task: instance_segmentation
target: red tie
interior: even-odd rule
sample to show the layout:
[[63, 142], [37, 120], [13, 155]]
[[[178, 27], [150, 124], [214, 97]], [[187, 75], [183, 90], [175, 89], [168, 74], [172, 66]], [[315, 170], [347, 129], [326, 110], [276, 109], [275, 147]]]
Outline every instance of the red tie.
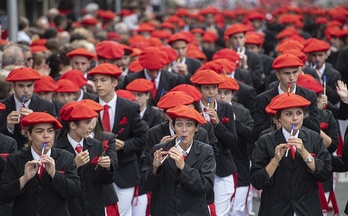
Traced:
[[109, 132], [111, 131], [110, 126], [110, 121], [109, 110], [110, 106], [106, 104], [105, 106], [104, 104], [104, 111], [102, 119], [102, 123], [105, 131]]
[[44, 167], [42, 164], [40, 167], [40, 171], [38, 176], [39, 178], [40, 179], [41, 179], [44, 171]]
[[82, 147], [79, 143], [75, 148], [76, 152], [79, 153], [82, 151]]
[[296, 152], [295, 147], [291, 145], [290, 148], [291, 154], [293, 159], [295, 159]]
[[152, 84], [153, 82], [153, 87], [151, 91], [151, 93], [154, 99], [156, 98], [157, 93], [157, 89], [156, 85], [155, 80], [151, 80]]

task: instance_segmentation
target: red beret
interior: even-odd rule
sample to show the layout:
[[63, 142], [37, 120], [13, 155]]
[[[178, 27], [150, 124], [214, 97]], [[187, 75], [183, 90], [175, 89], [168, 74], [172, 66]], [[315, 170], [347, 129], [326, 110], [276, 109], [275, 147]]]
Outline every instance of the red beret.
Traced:
[[108, 32], [107, 35], [107, 39], [109, 40], [113, 40], [120, 41], [121, 40], [121, 36], [116, 32]]
[[189, 30], [192, 32], [190, 33], [196, 34], [197, 33], [202, 35], [206, 32], [201, 28], [196, 28]]
[[2, 111], [6, 109], [6, 105], [2, 103], [0, 103], [0, 111]]
[[87, 17], [89, 18], [83, 18], [80, 23], [83, 25], [88, 26], [94, 26], [98, 24], [99, 22], [96, 18], [92, 17]]
[[142, 50], [137, 48], [133, 48], [133, 51], [131, 55], [130, 54], [131, 59], [132, 57], [139, 56], [139, 55], [142, 51]]
[[246, 37], [245, 44], [249, 44], [262, 45], [263, 43], [264, 42], [262, 37], [258, 35], [254, 34], [246, 34]]
[[105, 11], [100, 11], [100, 13], [98, 14], [100, 18], [104, 19], [105, 20], [111, 20], [115, 18], [116, 16], [116, 15], [113, 11], [107, 10]]
[[225, 49], [222, 49], [218, 51], [214, 54], [212, 59], [214, 60], [219, 59], [227, 59], [235, 63], [239, 63], [240, 59], [240, 58], [236, 51], [233, 50], [228, 48], [223, 48]]
[[41, 46], [45, 46], [45, 44], [46, 44], [48, 40], [44, 38], [40, 39], [38, 39], [32, 42], [33, 43], [29, 46], [39, 46], [37, 45]]
[[247, 16], [249, 20], [264, 20], [265, 18], [265, 16], [257, 11], [253, 11], [249, 13], [248, 16]]
[[[128, 39], [128, 44], [133, 44], [146, 41], [145, 37], [141, 35], [135, 35], [133, 36]], [[123, 47], [121, 44], [120, 45]]]
[[326, 52], [330, 49], [330, 45], [326, 42], [322, 40], [315, 39], [309, 43], [304, 47], [303, 52], [307, 53], [320, 52]]
[[284, 93], [276, 96], [275, 96], [265, 109], [266, 112], [273, 115], [278, 111], [289, 108], [302, 107], [306, 107], [310, 105], [312, 103], [301, 96], [296, 94], [288, 93]]
[[201, 115], [198, 111], [191, 107], [183, 105], [168, 109], [166, 113], [172, 119], [178, 118], [182, 118], [191, 119], [195, 121], [199, 124], [205, 124], [206, 122], [205, 118]]
[[163, 45], [162, 41], [158, 38], [155, 37], [151, 37], [147, 39], [147, 41], [150, 47], [152, 46], [153, 47], [158, 47], [163, 46]]
[[335, 37], [338, 38], [342, 37], [342, 30], [340, 28], [336, 27], [329, 27], [331, 28], [326, 28], [325, 31], [325, 33], [328, 39], [329, 39], [330, 41], [331, 37]]
[[214, 61], [211, 61], [204, 63], [201, 67], [197, 69], [197, 71], [204, 70], [209, 70], [213, 71], [218, 74], [221, 74], [223, 71], [223, 67], [221, 63]]
[[108, 63], [102, 63], [90, 70], [88, 73], [89, 76], [93, 76], [96, 74], [104, 75], [112, 77], [115, 77], [117, 80], [122, 73], [122, 70], [118, 67], [112, 64]]
[[246, 25], [239, 23], [237, 23], [230, 26], [230, 27], [226, 29], [224, 34], [229, 37], [235, 34], [240, 33], [246, 33], [249, 29]]
[[82, 103], [89, 107], [96, 112], [99, 112], [104, 109], [102, 105], [95, 101], [90, 99], [84, 99], [78, 102], [81, 103]]
[[80, 90], [79, 86], [73, 82], [67, 79], [60, 79], [57, 81], [58, 87], [55, 91], [55, 92], [64, 93], [75, 93]]
[[66, 56], [70, 58], [74, 56], [83, 56], [89, 59], [94, 58], [95, 55], [87, 50], [88, 49], [82, 48], [79, 48], [75, 49], [72, 51], [66, 54]]
[[200, 59], [202, 60], [206, 60], [207, 58], [205, 54], [199, 49], [191, 49], [187, 51], [186, 56], [190, 58]]
[[126, 55], [128, 55], [126, 54], [131, 55], [133, 51], [133, 48], [129, 46], [124, 44], [120, 44], [121, 46], [122, 47], [123, 47], [125, 53], [123, 54]]
[[298, 15], [288, 14], [284, 14], [280, 16], [278, 20], [279, 23], [286, 24], [294, 24], [301, 19], [300, 18]]
[[58, 87], [58, 85], [54, 79], [50, 76], [42, 76], [40, 80], [36, 80], [34, 83], [34, 92], [54, 92]]
[[173, 30], [175, 29], [175, 26], [171, 23], [167, 21], [160, 24], [160, 29], [164, 29], [167, 28]]
[[123, 57], [124, 55], [124, 50], [122, 46], [118, 43], [114, 41], [104, 41], [97, 43], [96, 48], [97, 55], [105, 59], [119, 59]]
[[67, 79], [75, 83], [80, 88], [87, 84], [87, 80], [84, 76], [83, 72], [82, 72], [79, 70], [74, 69], [66, 72], [59, 78], [62, 79]]
[[203, 36], [203, 42], [208, 42], [212, 43], [216, 41], [218, 39], [218, 35], [215, 33], [211, 31], [206, 31]]
[[281, 40], [287, 37], [293, 36], [293, 35], [297, 34], [297, 35], [299, 34], [297, 30], [295, 28], [291, 28], [290, 27], [286, 28], [276, 35], [276, 39]]
[[139, 61], [142, 66], [147, 69], [152, 70], [157, 70], [163, 68], [168, 62], [168, 58], [166, 54], [166, 52], [160, 50], [159, 48], [155, 47], [147, 47], [139, 56]]
[[190, 16], [190, 12], [185, 8], [181, 8], [176, 11], [176, 15], [180, 17], [181, 16]]
[[220, 76], [222, 76], [226, 79], [225, 80], [223, 83], [219, 84], [218, 88], [221, 89], [225, 89], [235, 91], [239, 90], [240, 87], [238, 83], [234, 78], [224, 75], [221, 74]]
[[193, 97], [195, 103], [196, 102], [197, 102], [201, 100], [202, 96], [202, 95], [196, 87], [192, 85], [186, 84], [181, 84], [171, 89], [171, 92], [176, 91], [181, 91], [185, 92], [192, 97]]
[[178, 33], [174, 34], [168, 37], [167, 42], [169, 44], [170, 44], [177, 41], [186, 41], [184, 42], [189, 43], [191, 42], [190, 38], [186, 35], [182, 33]]
[[179, 91], [171, 91], [162, 96], [157, 104], [158, 108], [163, 109], [167, 109], [175, 107], [181, 105], [188, 105], [193, 103], [195, 99], [185, 92]]
[[141, 92], [148, 92], [152, 90], [153, 88], [153, 83], [150, 81], [144, 78], [137, 78], [131, 82], [126, 86], [126, 90], [130, 91]]
[[201, 15], [214, 14], [214, 15], [218, 13], [218, 12], [217, 8], [210, 6], [211, 7], [204, 8], [199, 11], [200, 16]]
[[138, 72], [144, 69], [144, 68], [139, 62], [139, 60], [134, 60], [136, 61], [131, 62], [128, 67], [129, 71], [132, 72]]
[[299, 81], [297, 81], [297, 85], [302, 87], [313, 91], [317, 94], [318, 94], [324, 91], [324, 89], [320, 82], [317, 81], [317, 80], [309, 78], [305, 79], [303, 79]]
[[161, 39], [167, 39], [171, 34], [172, 33], [166, 30], [156, 30], [158, 31], [153, 31], [151, 34], [152, 37], [155, 37]]
[[117, 92], [116, 93], [119, 97], [129, 99], [127, 100], [135, 101], [135, 97], [133, 93], [127, 90], [119, 89], [115, 91]]
[[134, 14], [134, 12], [130, 10], [126, 9], [122, 9], [119, 14], [120, 17], [128, 16]]
[[273, 61], [272, 68], [277, 70], [278, 69], [291, 67], [295, 67], [304, 66], [304, 64], [299, 58], [294, 55], [290, 54], [283, 54], [279, 56]]
[[160, 49], [166, 52], [168, 57], [168, 63], [173, 62], [175, 60], [177, 60], [178, 56], [177, 52], [172, 48], [168, 46], [161, 46]]
[[62, 126], [58, 120], [54, 117], [46, 112], [33, 112], [28, 115], [24, 117], [21, 121], [21, 125], [22, 127], [26, 127], [32, 125], [40, 124], [45, 123], [52, 123], [55, 129], [61, 129], [62, 127]]
[[213, 85], [222, 83], [225, 79], [212, 70], [198, 70], [191, 76], [190, 80], [193, 84], [202, 85]]
[[312, 75], [308, 74], [299, 73], [298, 75], [297, 82], [299, 82], [303, 80], [307, 80], [310, 79], [314, 80], [314, 77]]
[[288, 49], [295, 49], [300, 51], [302, 50], [304, 46], [299, 42], [295, 40], [289, 39], [283, 41], [278, 45], [277, 50], [279, 52], [283, 52]]
[[60, 111], [60, 119], [64, 121], [75, 121], [94, 118], [98, 116], [98, 115], [99, 114], [90, 107], [86, 105], [88, 104], [77, 102], [69, 102], [62, 107]]
[[343, 26], [343, 24], [335, 20], [331, 21], [328, 21], [326, 24], [327, 29], [329, 27], [337, 27], [342, 28]]
[[218, 59], [211, 61], [214, 62], [221, 64], [226, 74], [230, 74], [236, 70], [236, 64], [233, 62], [227, 59]]
[[285, 50], [285, 51], [281, 53], [284, 54], [292, 54], [299, 58], [304, 64], [305, 64], [305, 63], [307, 59], [307, 58], [306, 54], [301, 51], [294, 49], [287, 49], [289, 50]]
[[231, 19], [235, 19], [236, 16], [234, 12], [232, 11], [227, 10], [222, 12], [223, 16], [224, 16]]
[[326, 24], [328, 21], [329, 20], [325, 17], [318, 17], [315, 19], [315, 23], [318, 24]]
[[139, 25], [138, 29], [135, 30], [139, 33], [142, 32], [151, 32], [155, 30], [156, 29], [152, 26], [146, 23], [143, 23]]
[[10, 82], [23, 81], [30, 81], [42, 79], [39, 73], [35, 70], [27, 67], [21, 67], [13, 70], [12, 70], [6, 78], [6, 81]]
[[30, 50], [32, 54], [34, 54], [40, 52], [46, 52], [48, 50], [45, 46], [39, 45], [35, 45], [37, 46], [30, 46]]

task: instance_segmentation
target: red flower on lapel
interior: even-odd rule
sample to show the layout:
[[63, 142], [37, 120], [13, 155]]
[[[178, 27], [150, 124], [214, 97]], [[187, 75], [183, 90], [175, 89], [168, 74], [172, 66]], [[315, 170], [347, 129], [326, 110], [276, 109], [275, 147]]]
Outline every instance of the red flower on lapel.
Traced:
[[125, 117], [124, 117], [120, 120], [119, 125], [127, 124], [128, 122], [127, 118]]
[[321, 122], [320, 125], [320, 129], [327, 129], [329, 125], [326, 123], [325, 122]]
[[225, 123], [229, 122], [229, 118], [225, 117], [223, 117], [222, 120], [223, 123]]
[[8, 159], [9, 155], [9, 153], [0, 153], [0, 157], [3, 157], [4, 159]]
[[65, 171], [64, 170], [60, 170], [59, 172], [58, 170], [58, 173], [63, 174], [65, 174]]
[[109, 146], [108, 143], [110, 142], [108, 140], [104, 140], [102, 143], [104, 148], [104, 152], [102, 153], [104, 153], [108, 150]]
[[99, 157], [97, 156], [89, 163], [94, 164], [98, 164]]

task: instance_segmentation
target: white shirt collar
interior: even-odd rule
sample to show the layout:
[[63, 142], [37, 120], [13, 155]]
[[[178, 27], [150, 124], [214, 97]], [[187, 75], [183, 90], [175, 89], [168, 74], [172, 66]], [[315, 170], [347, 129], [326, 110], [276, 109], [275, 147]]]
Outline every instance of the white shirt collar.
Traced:
[[[286, 141], [287, 140], [290, 138], [290, 133], [287, 131], [282, 127], [282, 132]], [[301, 130], [297, 130], [296, 134], [292, 136], [298, 138], [299, 132]]]
[[111, 107], [113, 106], [111, 105], [115, 105], [117, 101], [117, 94], [115, 93], [113, 98], [108, 102], [103, 101], [99, 96], [99, 103], [103, 106], [107, 104], [108, 105]]
[[[285, 92], [280, 88], [280, 84], [279, 82], [278, 89], [278, 94], [280, 94], [287, 93]], [[292, 92], [291, 93], [295, 94], [296, 90], [296, 84]]]
[[81, 101], [83, 99], [84, 95], [84, 92], [81, 88], [80, 91], [80, 95], [78, 99], [75, 101]]
[[141, 119], [142, 119], [147, 108], [146, 106], [144, 110], [140, 112], [140, 115]]
[[[22, 106], [22, 103], [14, 96], [16, 95], [13, 95], [15, 102], [16, 110], [19, 111]], [[30, 103], [31, 99], [30, 99], [24, 103], [25, 107], [28, 108], [29, 108]]]
[[[189, 147], [186, 151], [183, 150], [179, 144], [176, 148], [183, 153], [183, 155], [187, 156], [189, 153], [192, 147], [192, 145], [193, 141], [192, 141]], [[177, 143], [177, 140], [176, 141]]]
[[75, 149], [78, 144], [80, 144], [83, 150], [83, 146], [84, 138], [82, 138], [80, 142], [75, 141], [69, 134], [68, 132], [67, 134], [67, 138], [74, 150], [77, 155], [78, 153]]
[[[38, 155], [34, 150], [32, 146], [31, 149], [31, 153], [33, 157], [34, 160], [40, 160], [40, 155]], [[51, 154], [51, 149], [49, 149], [49, 151], [44, 155], [50, 156]]]
[[[157, 89], [158, 89], [159, 83], [160, 82], [161, 70], [155, 80], [155, 84]], [[144, 69], [145, 78], [150, 81], [152, 81], [152, 79], [148, 74], [146, 69]]]
[[[320, 69], [318, 69], [319, 72], [322, 77], [323, 75], [323, 74], [326, 68], [326, 64], [324, 63]], [[320, 76], [320, 78], [321, 78], [321, 77]]]
[[171, 123], [168, 124], [168, 125], [170, 133], [170, 136], [176, 135], [175, 134], [174, 130], [173, 130], [171, 125], [173, 124]]

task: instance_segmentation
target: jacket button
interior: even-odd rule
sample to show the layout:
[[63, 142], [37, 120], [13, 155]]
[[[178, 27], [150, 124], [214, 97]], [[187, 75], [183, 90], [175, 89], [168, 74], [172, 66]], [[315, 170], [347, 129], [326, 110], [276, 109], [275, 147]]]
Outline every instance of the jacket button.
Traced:
[[41, 199], [38, 199], [37, 202], [40, 203], [42, 202]]
[[180, 213], [177, 213], [177, 216], [180, 216]]
[[178, 183], [177, 188], [180, 188], [182, 186], [179, 184]]
[[182, 201], [179, 199], [177, 199], [177, 203], [180, 203]]

